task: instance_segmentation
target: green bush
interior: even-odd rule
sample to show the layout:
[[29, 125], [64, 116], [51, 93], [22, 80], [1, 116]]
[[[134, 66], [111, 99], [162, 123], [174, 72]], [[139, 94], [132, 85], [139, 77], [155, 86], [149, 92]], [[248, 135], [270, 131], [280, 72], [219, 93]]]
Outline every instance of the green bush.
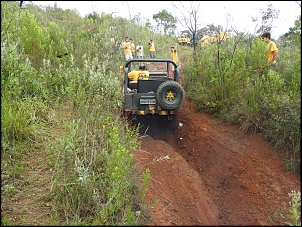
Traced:
[[213, 113], [231, 123], [239, 124], [242, 130], [253, 133], [257, 132], [262, 134], [267, 141], [283, 152], [286, 160], [296, 159], [289, 169], [293, 170], [297, 170], [300, 163], [300, 149], [298, 145], [301, 140], [300, 124], [301, 102], [301, 93], [300, 89], [301, 85], [301, 55], [295, 47], [290, 47], [289, 50], [278, 50], [284, 58], [280, 58], [277, 66], [274, 71], [267, 66], [265, 44], [258, 37], [251, 40], [246, 40], [239, 37], [234, 37], [226, 42], [208, 45], [203, 48], [198, 49], [198, 64], [196, 65], [193, 60], [189, 61], [183, 70], [186, 76], [184, 81], [187, 97], [193, 101], [197, 110]]

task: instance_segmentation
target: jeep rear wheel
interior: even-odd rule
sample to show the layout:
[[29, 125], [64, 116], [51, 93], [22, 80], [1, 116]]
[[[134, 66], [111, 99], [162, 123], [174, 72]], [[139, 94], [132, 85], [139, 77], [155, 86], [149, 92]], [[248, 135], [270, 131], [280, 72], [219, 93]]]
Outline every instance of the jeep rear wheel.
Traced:
[[170, 81], [166, 81], [161, 84], [160, 85], [157, 90], [157, 101], [160, 105], [162, 108], [171, 110], [172, 109], [176, 109], [180, 108], [182, 102], [184, 98], [184, 90], [182, 86], [178, 83], [176, 81], [168, 80]]

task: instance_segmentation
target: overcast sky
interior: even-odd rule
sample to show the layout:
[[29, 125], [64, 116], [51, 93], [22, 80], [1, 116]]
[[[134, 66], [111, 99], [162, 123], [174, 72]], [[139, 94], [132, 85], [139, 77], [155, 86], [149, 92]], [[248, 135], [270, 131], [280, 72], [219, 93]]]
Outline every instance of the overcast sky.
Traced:
[[[294, 27], [294, 23], [298, 16], [301, 15], [301, 1], [200, 1], [200, 7], [198, 12], [199, 16], [199, 28], [202, 28], [209, 24], [220, 25], [227, 29], [231, 26], [236, 28], [239, 32], [248, 32], [253, 34], [256, 28], [256, 23], [252, 21], [251, 17], [256, 18], [261, 16], [260, 11], [262, 9], [267, 9], [268, 4], [272, 4], [273, 8], [280, 11], [278, 20], [274, 21], [274, 26], [272, 32], [272, 38], [276, 39], [281, 35], [289, 31], [289, 27]], [[151, 22], [154, 22], [153, 15], [165, 9], [175, 17], [181, 17], [172, 5], [172, 1], [92, 1], [32, 1], [33, 4], [43, 6], [48, 5], [53, 6], [55, 2], [57, 3], [57, 6], [63, 9], [76, 9], [82, 17], [94, 11], [100, 14], [103, 12], [106, 13], [110, 13], [114, 12], [113, 16], [120, 16], [127, 19], [132, 18], [140, 13], [142, 19], [150, 19]], [[190, 9], [190, 1], [182, 1], [185, 7], [183, 13], [186, 9]], [[180, 30], [188, 30], [185, 28], [179, 27]]]

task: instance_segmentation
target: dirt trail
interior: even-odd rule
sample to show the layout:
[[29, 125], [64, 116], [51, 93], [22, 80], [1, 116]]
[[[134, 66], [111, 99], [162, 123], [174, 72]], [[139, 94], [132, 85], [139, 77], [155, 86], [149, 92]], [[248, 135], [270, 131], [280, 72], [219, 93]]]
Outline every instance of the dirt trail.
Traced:
[[239, 126], [229, 125], [209, 115], [195, 112], [192, 103], [186, 99], [183, 106], [177, 117], [177, 121], [183, 123], [183, 127], [176, 131], [168, 130], [156, 121], [144, 122], [144, 127], [148, 128], [147, 135], [142, 137], [142, 149], [133, 152], [136, 161], [143, 172], [148, 167], [151, 171], [151, 176], [149, 188], [147, 193], [146, 202], [158, 201], [150, 210], [151, 221], [149, 225], [273, 225], [283, 225], [287, 221], [290, 198], [287, 194], [293, 190], [300, 191], [301, 181], [298, 176], [285, 170], [282, 165], [281, 159], [273, 149], [258, 135], [252, 136], [239, 130]]

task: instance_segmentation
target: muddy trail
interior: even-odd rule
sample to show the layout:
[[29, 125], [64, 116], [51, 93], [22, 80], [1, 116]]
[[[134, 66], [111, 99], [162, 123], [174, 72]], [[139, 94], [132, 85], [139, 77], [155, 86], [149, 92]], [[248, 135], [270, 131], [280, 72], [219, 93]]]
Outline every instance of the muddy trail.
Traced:
[[181, 123], [182, 127], [177, 127], [171, 131], [163, 122], [153, 119], [141, 119], [140, 139], [142, 143], [141, 149], [133, 152], [134, 157], [137, 164], [142, 172], [149, 168], [151, 172], [150, 177], [150, 182], [146, 197], [146, 203], [150, 204], [157, 201], [149, 210], [149, 225], [233, 225], [256, 225], [285, 226], [284, 222], [289, 221], [289, 204], [290, 198], [288, 194], [291, 190], [300, 191], [301, 185], [300, 177], [293, 173], [286, 171], [282, 164], [282, 159], [272, 147], [257, 134], [251, 135], [240, 130], [239, 126], [229, 125], [210, 115], [194, 111], [193, 104], [186, 98], [182, 108], [177, 114], [175, 122]]
[[192, 105], [187, 99], [177, 117], [177, 121], [183, 124], [181, 128], [173, 130], [168, 129], [162, 122], [154, 120], [146, 120], [142, 121], [141, 133], [142, 149], [133, 152], [136, 161], [142, 172], [148, 167], [151, 171], [150, 184], [147, 193], [146, 203], [151, 203], [157, 199], [157, 203], [150, 210], [151, 225], [283, 225], [289, 215], [289, 204], [290, 198], [287, 194], [293, 190], [300, 191], [301, 183], [300, 179], [296, 174], [286, 171], [282, 165], [282, 160], [272, 148], [258, 135], [250, 135], [243, 132], [236, 126], [226, 124], [207, 114], [194, 112]]

